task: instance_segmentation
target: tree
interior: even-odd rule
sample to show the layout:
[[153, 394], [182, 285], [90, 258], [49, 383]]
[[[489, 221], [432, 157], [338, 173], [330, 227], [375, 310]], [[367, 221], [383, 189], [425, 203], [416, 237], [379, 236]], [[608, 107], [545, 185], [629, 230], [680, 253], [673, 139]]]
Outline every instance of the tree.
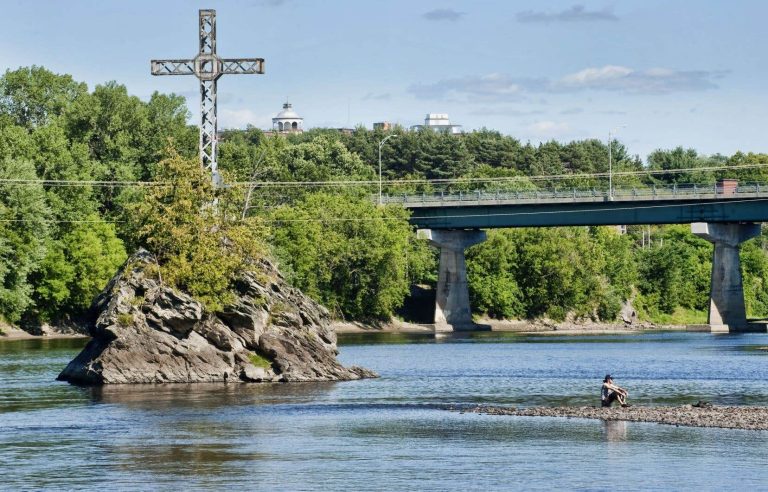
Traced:
[[486, 165], [492, 168], [516, 168], [521, 150], [521, 146], [519, 141], [511, 137], [502, 135], [498, 132], [483, 128], [483, 129], [466, 134], [463, 138], [467, 149], [473, 157], [475, 162], [481, 165]]
[[480, 246], [470, 248], [467, 254], [467, 271], [469, 283], [470, 299], [474, 310], [494, 318], [505, 319], [519, 318], [526, 315], [526, 307], [522, 292], [515, 277], [516, 267], [518, 262], [516, 244], [513, 236], [504, 231], [489, 231], [487, 241]]
[[[0, 313], [7, 321], [17, 322], [32, 303], [32, 287], [29, 276], [37, 270], [46, 254], [46, 242], [49, 235], [49, 224], [50, 212], [46, 204], [45, 193], [41, 185], [35, 183], [23, 184], [1, 183], [0, 188]], [[17, 179], [36, 180], [34, 165], [29, 161], [6, 160], [0, 161], [0, 180]]]
[[13, 71], [7, 70], [0, 80], [0, 115], [6, 115], [12, 123], [30, 130], [47, 124], [60, 115], [78, 98], [87, 92], [87, 86], [83, 83], [75, 82], [70, 75], [62, 75], [56, 74], [42, 67], [32, 66]]
[[671, 171], [667, 173], [660, 173], [653, 176], [656, 182], [684, 184], [711, 182], [712, 173], [696, 171], [696, 168], [706, 166], [706, 159], [701, 159], [694, 149], [685, 149], [682, 147], [678, 147], [672, 150], [657, 150], [651, 153], [648, 157], [648, 168], [655, 171]]
[[576, 316], [614, 320], [622, 303], [627, 297], [635, 273], [630, 253], [631, 243], [610, 228], [572, 228], [551, 228], [513, 229], [490, 231], [488, 240], [468, 250], [467, 258], [471, 295], [479, 311], [495, 317], [526, 317], [533, 318], [546, 315], [559, 320], [571, 313]]
[[83, 222], [77, 224], [58, 241], [50, 241], [47, 253], [40, 270], [32, 282], [35, 287], [35, 293], [38, 315], [45, 321], [57, 320], [67, 315], [76, 316], [88, 308], [94, 298], [104, 287], [127, 257], [122, 241], [117, 238], [114, 225], [102, 221], [96, 215], [86, 216]]
[[704, 310], [708, 307], [711, 266], [712, 245], [705, 240], [690, 233], [689, 226], [670, 226], [662, 230], [654, 239], [654, 246], [637, 252], [636, 260], [638, 265], [639, 278], [638, 287], [641, 294], [639, 306], [653, 316], [655, 309], [662, 313], [672, 314], [678, 306], [689, 309]]
[[196, 159], [185, 159], [169, 148], [167, 158], [158, 164], [155, 176], [157, 184], [145, 190], [141, 199], [130, 206], [128, 216], [131, 223], [132, 235], [137, 238], [138, 245], [147, 248], [157, 259], [161, 280], [196, 297], [211, 311], [220, 310], [234, 298], [234, 283], [241, 272], [256, 269], [255, 262], [263, 257], [265, 230], [260, 221], [254, 218], [242, 220], [236, 210], [242, 203], [239, 190], [222, 190], [218, 195], [211, 183], [210, 175], [201, 167]]
[[352, 194], [313, 193], [305, 196], [291, 206], [278, 207], [269, 217], [275, 224], [271, 241], [282, 268], [296, 286], [331, 309], [336, 316], [355, 319], [388, 319], [402, 303], [410, 288], [406, 273], [409, 256], [423, 259], [426, 255], [418, 252], [414, 255], [413, 248], [426, 247], [411, 240], [412, 230], [407, 221], [408, 214], [403, 208], [396, 206], [379, 207], [366, 197]]

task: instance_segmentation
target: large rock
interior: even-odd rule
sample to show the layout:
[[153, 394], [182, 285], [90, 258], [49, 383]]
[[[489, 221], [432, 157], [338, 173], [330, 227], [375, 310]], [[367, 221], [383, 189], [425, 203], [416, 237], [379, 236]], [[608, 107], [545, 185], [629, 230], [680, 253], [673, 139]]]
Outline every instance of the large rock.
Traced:
[[162, 284], [159, 279], [153, 257], [147, 250], [140, 250], [130, 258], [94, 302], [88, 328], [92, 339], [83, 350], [59, 375], [58, 379], [78, 384], [216, 382], [234, 381], [263, 382], [350, 380], [377, 376], [370, 371], [357, 367], [344, 368], [337, 360], [336, 336], [331, 326], [328, 311], [296, 289], [288, 285], [269, 262], [261, 262], [257, 272], [244, 273], [236, 284], [237, 296], [235, 302], [219, 313], [208, 313], [198, 300]]

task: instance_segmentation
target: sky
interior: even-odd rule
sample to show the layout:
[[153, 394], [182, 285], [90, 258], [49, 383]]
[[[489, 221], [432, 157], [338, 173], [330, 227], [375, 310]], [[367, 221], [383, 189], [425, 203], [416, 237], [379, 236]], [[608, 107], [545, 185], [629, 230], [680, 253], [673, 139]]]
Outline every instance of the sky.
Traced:
[[197, 51], [197, 18], [200, 7], [217, 9], [217, 53], [225, 58], [264, 57], [265, 75], [226, 75], [219, 80], [219, 128], [242, 128], [249, 124], [266, 130], [286, 98], [305, 120], [305, 127], [351, 127], [385, 120], [407, 126], [423, 123], [426, 113], [448, 113], [452, 122], [470, 130], [485, 127], [534, 143], [550, 140], [606, 139], [611, 129], [631, 152], [645, 158], [652, 150], [684, 146], [705, 154], [731, 154], [737, 151], [768, 152], [768, 62], [764, 28], [768, 5], [765, 0], [623, 0], [619, 1], [499, 0], [128, 0], [0, 0], [5, 17], [0, 35], [0, 71], [36, 64], [87, 83], [90, 88], [113, 79], [127, 86], [129, 92], [146, 100], [153, 91], [185, 95], [194, 117], [199, 110], [199, 88], [194, 77], [151, 77], [150, 59], [193, 58]]

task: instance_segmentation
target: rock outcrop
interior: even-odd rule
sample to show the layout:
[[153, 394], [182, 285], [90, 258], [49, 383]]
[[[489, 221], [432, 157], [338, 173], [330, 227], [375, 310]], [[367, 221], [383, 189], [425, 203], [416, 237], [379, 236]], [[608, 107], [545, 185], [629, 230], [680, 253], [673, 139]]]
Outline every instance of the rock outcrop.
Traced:
[[288, 284], [270, 263], [262, 262], [258, 272], [245, 272], [236, 283], [237, 299], [220, 313], [208, 313], [200, 302], [163, 284], [159, 279], [153, 257], [147, 250], [140, 250], [130, 258], [93, 303], [88, 329], [92, 339], [83, 350], [59, 375], [58, 379], [78, 384], [226, 382], [269, 382], [350, 380], [377, 376], [370, 371], [357, 367], [344, 368], [337, 360], [336, 336], [327, 310]]

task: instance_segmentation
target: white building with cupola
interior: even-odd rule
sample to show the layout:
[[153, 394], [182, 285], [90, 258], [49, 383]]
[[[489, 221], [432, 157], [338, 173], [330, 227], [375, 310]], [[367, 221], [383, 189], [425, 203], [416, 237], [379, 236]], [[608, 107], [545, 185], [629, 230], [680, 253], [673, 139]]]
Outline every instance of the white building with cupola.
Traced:
[[303, 118], [301, 117], [294, 111], [290, 102], [285, 102], [282, 109], [272, 120], [273, 127], [272, 128], [273, 132], [278, 133], [298, 133], [303, 132]]
[[411, 127], [411, 131], [418, 131], [423, 129], [427, 129], [441, 133], [456, 135], [463, 133], [462, 125], [452, 124], [447, 114], [443, 113], [430, 113], [426, 115], [424, 125], [415, 125]]

